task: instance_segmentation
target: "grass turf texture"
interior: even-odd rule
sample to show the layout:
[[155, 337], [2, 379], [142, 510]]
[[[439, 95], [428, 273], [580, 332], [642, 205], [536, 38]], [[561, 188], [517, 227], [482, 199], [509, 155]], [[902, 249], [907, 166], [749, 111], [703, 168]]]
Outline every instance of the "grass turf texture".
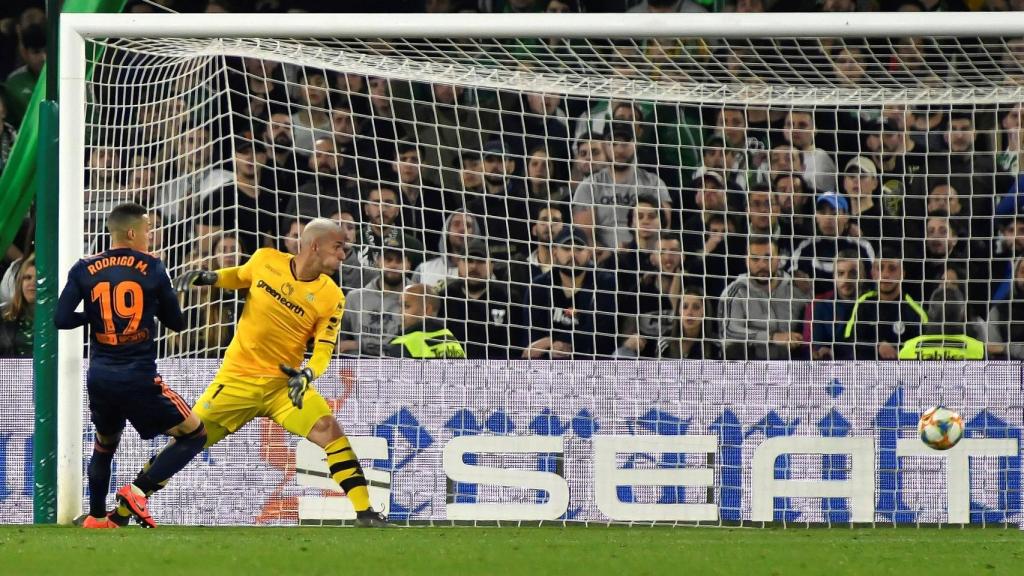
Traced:
[[101, 531], [49, 526], [0, 526], [0, 574], [116, 575], [285, 574], [317, 575], [358, 574], [532, 574], [640, 575], [644, 574], [837, 575], [913, 574], [928, 566], [953, 574], [1021, 574], [1024, 569], [1024, 533], [1011, 529], [746, 529], [610, 527], [472, 528], [462, 527], [361, 530], [346, 528], [217, 528], [162, 527], [154, 531], [135, 528]]

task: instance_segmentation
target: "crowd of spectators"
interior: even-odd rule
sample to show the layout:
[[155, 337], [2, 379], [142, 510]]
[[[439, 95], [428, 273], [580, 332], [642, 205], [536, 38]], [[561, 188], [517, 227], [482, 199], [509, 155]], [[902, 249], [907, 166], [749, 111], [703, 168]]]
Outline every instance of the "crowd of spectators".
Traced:
[[[348, 296], [338, 353], [362, 356], [405, 355], [409, 350], [392, 341], [412, 330], [447, 331], [471, 359], [616, 358], [896, 360], [901, 346], [916, 336], [938, 331], [972, 335], [985, 343], [988, 358], [1024, 359], [1024, 207], [1018, 200], [1022, 105], [741, 106], [580, 97], [393, 79], [253, 58], [227, 58], [215, 80], [203, 69], [165, 79], [126, 72], [131, 55], [110, 49], [94, 74], [113, 89], [93, 95], [93, 116], [87, 153], [86, 230], [101, 231], [103, 215], [117, 202], [132, 200], [148, 205], [158, 226], [152, 249], [174, 270], [236, 266], [263, 245], [295, 253], [303, 225], [316, 216], [335, 219], [346, 233], [345, 257], [336, 278]], [[748, 11], [808, 9], [798, 3], [668, 1], [431, 0], [393, 3], [405, 11]], [[0, 29], [15, 39], [17, 58], [0, 54], [0, 64], [9, 68], [0, 109], [0, 167], [45, 55], [45, 17], [28, 7]], [[35, 300], [30, 218], [6, 256], [0, 295], [0, 355], [25, 354]], [[187, 301], [192, 329], [167, 339], [167, 354], [219, 354], [229, 341], [246, 295], [209, 289]], [[842, 77], [855, 76], [857, 42], [819, 48]], [[245, 2], [212, 1], [199, 3], [158, 2], [180, 10], [231, 11], [251, 8]], [[976, 8], [936, 2], [900, 2], [881, 7], [905, 10]], [[877, 8], [876, 4], [826, 0], [820, 9], [838, 11]], [[146, 105], [133, 99], [155, 85], [167, 96]], [[677, 49], [715, 51], [709, 43], [679, 40]], [[255, 3], [260, 11], [286, 8], [273, 0]], [[149, 2], [131, 4], [132, 11], [156, 10]], [[1006, 9], [1005, 3], [987, 2], [981, 8]], [[105, 247], [97, 233], [89, 249]]]

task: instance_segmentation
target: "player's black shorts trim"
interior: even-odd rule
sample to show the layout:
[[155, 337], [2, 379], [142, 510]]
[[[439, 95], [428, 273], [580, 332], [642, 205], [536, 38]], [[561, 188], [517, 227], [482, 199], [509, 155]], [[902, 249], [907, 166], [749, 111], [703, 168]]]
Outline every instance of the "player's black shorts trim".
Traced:
[[166, 385], [159, 374], [154, 376], [150, 374], [131, 381], [121, 381], [115, 382], [89, 376], [87, 383], [91, 419], [98, 433], [104, 435], [113, 435], [119, 433], [129, 421], [143, 439], [150, 439], [183, 422], [191, 413], [189, 406], [180, 396]]

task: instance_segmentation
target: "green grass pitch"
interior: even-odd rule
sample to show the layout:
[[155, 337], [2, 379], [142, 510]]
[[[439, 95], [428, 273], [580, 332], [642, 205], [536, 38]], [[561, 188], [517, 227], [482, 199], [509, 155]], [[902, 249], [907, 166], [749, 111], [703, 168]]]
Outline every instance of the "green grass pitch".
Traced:
[[162, 527], [156, 530], [133, 528], [103, 531], [41, 526], [1, 526], [0, 531], [0, 574], [195, 576], [243, 574], [352, 575], [572, 574], [599, 575], [723, 574], [750, 575], [864, 575], [932, 573], [975, 575], [1024, 573], [1024, 532], [1010, 529], [768, 529], [603, 527], [477, 528], [460, 527], [363, 530], [348, 528], [210, 528]]

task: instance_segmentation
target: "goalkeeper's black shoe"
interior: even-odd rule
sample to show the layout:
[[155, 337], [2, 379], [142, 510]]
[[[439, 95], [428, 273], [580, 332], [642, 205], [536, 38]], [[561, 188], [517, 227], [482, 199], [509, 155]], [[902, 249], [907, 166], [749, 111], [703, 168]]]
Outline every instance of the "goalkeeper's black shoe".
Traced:
[[371, 508], [357, 513], [357, 517], [355, 523], [355, 527], [368, 528], [390, 528], [395, 526], [388, 521], [387, 517]]

